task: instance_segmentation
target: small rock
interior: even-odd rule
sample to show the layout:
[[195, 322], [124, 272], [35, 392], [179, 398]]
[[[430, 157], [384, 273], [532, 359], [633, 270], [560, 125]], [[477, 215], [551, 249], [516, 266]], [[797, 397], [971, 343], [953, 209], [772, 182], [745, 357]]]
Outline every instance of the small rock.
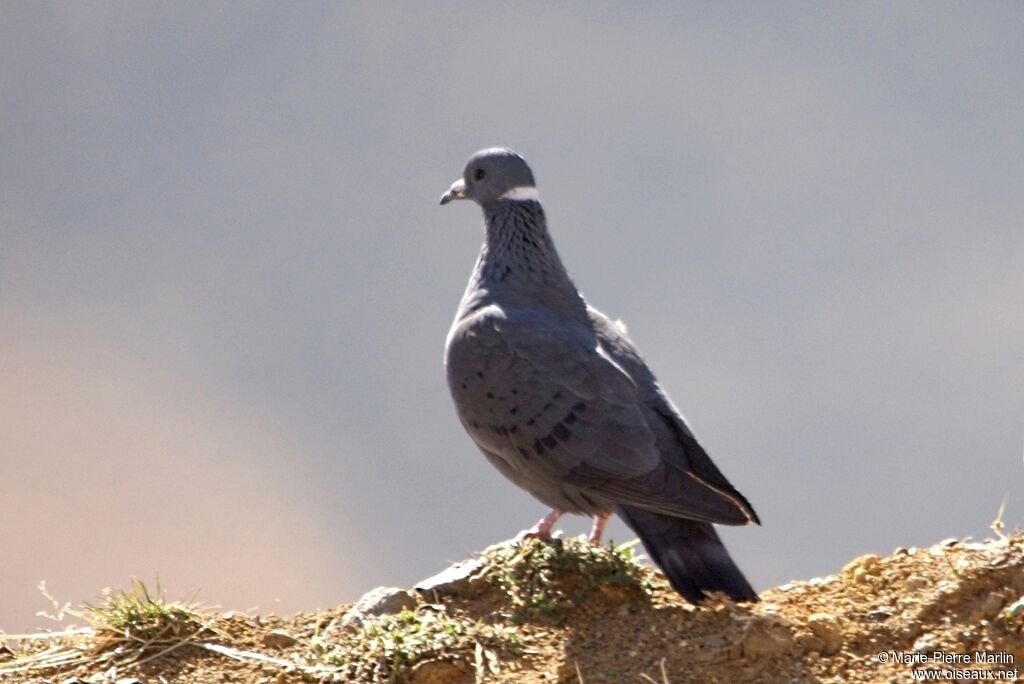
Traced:
[[720, 636], [713, 636], [705, 639], [701, 642], [700, 647], [702, 650], [717, 651], [726, 647], [728, 643], [724, 637]]
[[483, 567], [483, 562], [477, 559], [471, 559], [453, 565], [437, 574], [422, 581], [413, 588], [420, 593], [436, 592], [442, 595], [472, 596], [486, 581], [476, 575]]
[[1011, 603], [1002, 611], [1006, 620], [1015, 620], [1024, 610], [1024, 597]]
[[417, 598], [407, 590], [397, 588], [379, 587], [363, 595], [346, 613], [342, 618], [341, 623], [345, 627], [360, 623], [368, 617], [375, 616], [397, 614], [404, 610], [413, 610], [417, 604]]
[[840, 621], [834, 616], [824, 613], [814, 613], [808, 619], [808, 627], [823, 643], [822, 654], [831, 655], [839, 651], [843, 642], [843, 633]]
[[386, 615], [397, 614], [404, 610], [413, 610], [417, 604], [417, 598], [407, 590], [396, 588], [378, 587], [362, 596], [353, 607], [366, 615]]
[[891, 607], [886, 607], [884, 608], [879, 608], [871, 611], [866, 614], [867, 619], [874, 621], [883, 621], [889, 619], [895, 613], [895, 609]]
[[880, 569], [881, 559], [878, 555], [872, 554], [868, 554], [857, 558], [845, 565], [842, 571], [845, 574], [849, 574], [853, 575], [858, 569], [862, 570], [865, 575], [876, 575]]
[[992, 619], [998, 616], [1002, 607], [1004, 599], [999, 594], [993, 593], [989, 593], [977, 603], [977, 610], [986, 618]]
[[472, 682], [473, 678], [466, 664], [449, 660], [438, 659], [420, 662], [412, 668], [409, 682], [413, 684], [459, 684]]
[[269, 648], [280, 649], [288, 648], [294, 646], [298, 641], [295, 637], [282, 630], [274, 630], [264, 635], [262, 639], [262, 643]]
[[812, 634], [801, 634], [796, 640], [797, 645], [800, 647], [805, 657], [811, 655], [820, 655], [824, 649], [825, 645], [822, 639]]
[[929, 582], [924, 578], [918, 575], [912, 575], [906, 579], [906, 586], [909, 591], [917, 591], [923, 589], [928, 586]]
[[908, 641], [917, 638], [921, 633], [922, 629], [919, 623], [907, 623], [898, 629], [896, 633], [897, 637], [902, 641]]
[[86, 684], [85, 680], [78, 677], [73, 677], [63, 680], [61, 684]]
[[748, 629], [742, 641], [741, 647], [744, 658], [758, 660], [768, 658], [783, 654], [790, 650], [793, 645], [793, 641], [788, 633], [783, 633], [778, 630], [769, 628], [757, 623], [752, 623]]
[[115, 684], [143, 684], [142, 680], [132, 677], [122, 678], [116, 680]]

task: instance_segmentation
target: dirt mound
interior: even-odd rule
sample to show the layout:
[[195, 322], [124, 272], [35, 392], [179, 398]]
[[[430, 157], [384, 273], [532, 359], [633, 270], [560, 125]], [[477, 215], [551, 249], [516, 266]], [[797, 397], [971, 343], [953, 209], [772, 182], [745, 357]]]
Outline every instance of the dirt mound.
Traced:
[[407, 681], [422, 684], [467, 684], [475, 682], [569, 683], [672, 682], [879, 682], [1014, 679], [1024, 663], [1024, 571], [1024, 536], [981, 542], [949, 540], [924, 549], [898, 549], [887, 559], [872, 555], [857, 558], [834, 575], [786, 584], [763, 592], [761, 603], [751, 605], [719, 600], [697, 609], [681, 600], [658, 573], [633, 561], [631, 548], [596, 548], [574, 539], [555, 544], [500, 545], [421, 584], [416, 591], [377, 589], [354, 606], [287, 617], [218, 614], [164, 601], [141, 588], [109, 595], [104, 603], [77, 611], [88, 627], [32, 637], [0, 637], [0, 680], [14, 682], [161, 682]]

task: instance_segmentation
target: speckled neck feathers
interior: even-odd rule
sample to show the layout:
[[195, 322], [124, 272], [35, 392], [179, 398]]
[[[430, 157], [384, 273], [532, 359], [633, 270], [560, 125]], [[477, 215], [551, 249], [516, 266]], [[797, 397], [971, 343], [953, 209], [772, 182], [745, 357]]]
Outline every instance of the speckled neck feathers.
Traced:
[[528, 308], [541, 307], [557, 308], [564, 315], [587, 320], [585, 303], [565, 270], [548, 231], [543, 208], [538, 201], [500, 201], [483, 205], [485, 240], [460, 308], [460, 316], [491, 304]]

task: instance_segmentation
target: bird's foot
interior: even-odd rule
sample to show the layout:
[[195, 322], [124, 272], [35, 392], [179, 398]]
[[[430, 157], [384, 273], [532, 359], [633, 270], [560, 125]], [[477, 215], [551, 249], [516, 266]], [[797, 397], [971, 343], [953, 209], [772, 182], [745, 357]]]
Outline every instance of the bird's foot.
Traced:
[[551, 531], [564, 512], [554, 509], [529, 529], [521, 531], [515, 538], [516, 543], [521, 543], [528, 539], [539, 539], [547, 541], [551, 539]]
[[609, 514], [600, 514], [595, 516], [592, 528], [588, 540], [592, 545], [599, 546], [602, 544], [602, 537], [609, 518]]

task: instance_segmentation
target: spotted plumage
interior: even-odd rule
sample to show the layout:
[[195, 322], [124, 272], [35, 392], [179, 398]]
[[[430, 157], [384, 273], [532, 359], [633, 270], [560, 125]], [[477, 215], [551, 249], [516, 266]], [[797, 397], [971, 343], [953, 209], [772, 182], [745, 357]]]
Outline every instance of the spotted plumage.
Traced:
[[739, 525], [759, 521], [752, 507], [713, 464], [630, 341], [624, 328], [585, 303], [563, 266], [548, 231], [531, 170], [521, 156], [503, 147], [477, 152], [440, 202], [471, 198], [483, 210], [485, 241], [447, 339], [445, 365], [449, 385], [460, 420], [480, 450], [503, 475], [554, 509], [527, 534], [545, 537], [563, 511], [595, 516], [594, 539], [599, 541], [608, 514], [617, 513], [640, 537], [649, 554], [685, 598], [698, 603], [709, 591], [721, 591], [738, 600], [756, 600], [756, 594], [729, 556], [711, 524]]

